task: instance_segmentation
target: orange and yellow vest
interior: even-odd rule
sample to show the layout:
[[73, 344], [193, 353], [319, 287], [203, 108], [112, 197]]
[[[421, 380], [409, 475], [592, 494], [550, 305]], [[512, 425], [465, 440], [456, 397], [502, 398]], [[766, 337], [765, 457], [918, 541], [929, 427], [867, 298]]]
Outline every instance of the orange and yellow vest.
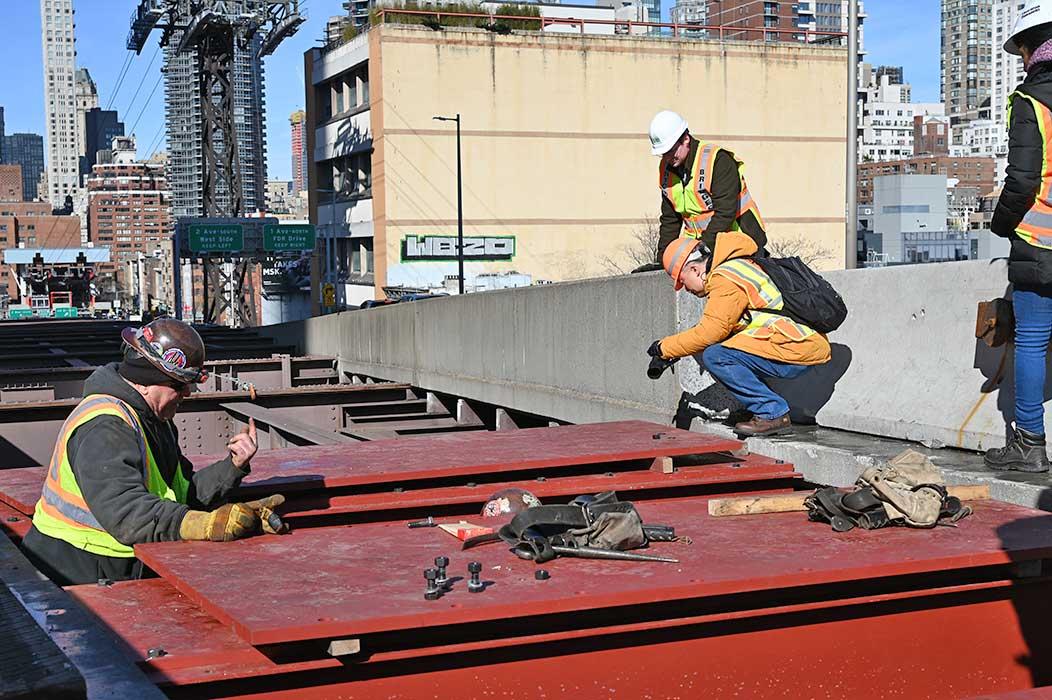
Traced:
[[120, 542], [103, 529], [84, 500], [70, 463], [67, 451], [68, 441], [76, 428], [101, 415], [114, 415], [125, 421], [136, 433], [144, 471], [143, 478], [148, 491], [159, 498], [182, 503], [187, 502], [188, 484], [180, 468], [176, 467], [171, 484], [165, 481], [149, 445], [142, 425], [134, 409], [125, 402], [109, 395], [95, 394], [84, 398], [64, 422], [48, 469], [41, 497], [36, 504], [33, 520], [34, 527], [42, 533], [94, 554], [112, 557], [135, 557], [132, 547]]
[[740, 333], [760, 339], [768, 339], [776, 332], [793, 340], [802, 340], [818, 332], [781, 314], [764, 313], [763, 309], [781, 310], [784, 304], [782, 295], [768, 275], [753, 261], [742, 258], [736, 258], [725, 262], [714, 268], [709, 274], [722, 276], [733, 283], [747, 294], [749, 300], [748, 309], [736, 326], [734, 333]]
[[1012, 105], [1015, 99], [1024, 99], [1033, 106], [1041, 134], [1043, 152], [1041, 176], [1041, 183], [1034, 202], [1015, 230], [1016, 235], [1029, 244], [1041, 248], [1052, 249], [1052, 150], [1049, 146], [1049, 140], [1052, 136], [1052, 111], [1040, 101], [1029, 95], [1016, 91], [1009, 96], [1008, 120], [1011, 124]]
[[[691, 165], [692, 178], [691, 185], [685, 186], [677, 173], [665, 165], [659, 165], [659, 182], [662, 193], [684, 219], [683, 235], [694, 238], [701, 238], [714, 215], [713, 202], [710, 194], [716, 157], [721, 149], [715, 144], [699, 141], [694, 161]], [[740, 191], [737, 214], [730, 230], [741, 231], [739, 220], [747, 212], [752, 212], [761, 228], [765, 228], [760, 212], [749, 191], [744, 174], [744, 163], [736, 158], [740, 181]]]

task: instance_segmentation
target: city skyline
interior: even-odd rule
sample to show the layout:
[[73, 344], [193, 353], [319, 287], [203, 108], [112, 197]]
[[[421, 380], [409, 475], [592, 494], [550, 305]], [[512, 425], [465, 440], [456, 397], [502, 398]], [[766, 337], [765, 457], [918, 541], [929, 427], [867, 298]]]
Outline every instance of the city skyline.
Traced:
[[[124, 49], [126, 22], [138, 0], [74, 0], [77, 23], [77, 66], [89, 69], [97, 85], [102, 108], [116, 109], [130, 132], [135, 131], [143, 159], [163, 147], [163, 87], [153, 88], [160, 77], [161, 58], [153, 39], [138, 57]], [[917, 102], [939, 101], [939, 0], [877, 0], [866, 5], [866, 38], [867, 60], [873, 64], [903, 65]], [[342, 0], [311, 0], [307, 23], [267, 60], [267, 178], [292, 180], [288, 114], [304, 107], [302, 75], [302, 54], [323, 38], [328, 17], [345, 12]], [[40, 36], [39, 3], [28, 2], [5, 8], [10, 20], [0, 27], [0, 59], [23, 68], [0, 75], [0, 104], [6, 108], [7, 132], [45, 133]], [[114, 100], [114, 89], [123, 70], [126, 75]], [[665, 20], [674, 3], [665, 1], [662, 14]]]

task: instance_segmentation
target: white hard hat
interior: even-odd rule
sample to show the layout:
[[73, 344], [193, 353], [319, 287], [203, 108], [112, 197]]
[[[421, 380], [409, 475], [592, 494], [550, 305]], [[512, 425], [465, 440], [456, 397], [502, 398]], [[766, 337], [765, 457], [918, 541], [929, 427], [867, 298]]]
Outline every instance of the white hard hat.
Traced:
[[1043, 24], [1052, 23], [1052, 0], [1027, 0], [1026, 4], [1018, 18], [1012, 34], [1003, 47], [1006, 52], [1020, 57], [1021, 52], [1016, 41], [1021, 34], [1030, 29]]
[[680, 115], [672, 111], [665, 110], [656, 114], [650, 124], [649, 133], [652, 155], [659, 156], [663, 155], [674, 147], [679, 139], [688, 130], [688, 124]]

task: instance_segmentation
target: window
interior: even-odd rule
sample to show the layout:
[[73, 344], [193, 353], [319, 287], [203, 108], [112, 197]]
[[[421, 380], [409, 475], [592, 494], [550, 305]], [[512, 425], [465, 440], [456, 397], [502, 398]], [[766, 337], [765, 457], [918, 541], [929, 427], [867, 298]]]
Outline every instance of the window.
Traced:
[[882, 208], [884, 214], [924, 213], [925, 214], [930, 213], [930, 205], [887, 205]]

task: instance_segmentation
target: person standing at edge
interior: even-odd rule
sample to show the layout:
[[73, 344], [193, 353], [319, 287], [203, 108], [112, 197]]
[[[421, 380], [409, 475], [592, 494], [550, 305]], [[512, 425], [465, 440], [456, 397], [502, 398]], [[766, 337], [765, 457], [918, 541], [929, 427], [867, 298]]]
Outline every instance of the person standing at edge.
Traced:
[[665, 110], [658, 113], [651, 121], [649, 132], [652, 155], [661, 156], [659, 168], [659, 184], [661, 191], [660, 233], [655, 259], [660, 261], [667, 246], [681, 235], [701, 240], [708, 250], [716, 250], [718, 234], [731, 231], [742, 231], [754, 241], [759, 254], [763, 255], [767, 240], [763, 220], [747, 186], [744, 174], [744, 165], [733, 153], [714, 144], [698, 140], [690, 134], [686, 120], [675, 112]]
[[784, 315], [764, 313], [763, 309], [781, 310], [784, 305], [782, 294], [761, 267], [751, 259], [757, 252], [756, 242], [741, 232], [726, 232], [716, 236], [716, 251], [708, 251], [700, 241], [687, 237], [678, 238], [664, 250], [663, 264], [677, 291], [682, 288], [699, 297], [707, 297], [702, 318], [695, 327], [653, 342], [646, 352], [667, 361], [701, 353], [699, 361], [754, 417], [735, 425], [735, 432], [742, 437], [777, 434], [791, 428], [788, 403], [765, 383], [767, 378], [796, 379], [812, 366], [827, 363], [831, 357], [831, 346], [824, 335]]
[[1022, 57], [1027, 77], [1010, 96], [1008, 109], [1009, 149], [1005, 183], [991, 221], [991, 232], [1012, 241], [1007, 275], [1014, 288], [1012, 299], [1016, 321], [1015, 336], [1015, 423], [1005, 447], [988, 450], [984, 462], [989, 469], [1047, 473], [1049, 464], [1046, 448], [1043, 407], [1047, 349], [1052, 331], [1052, 142], [1052, 0], [1029, 0], [1020, 15], [1013, 34], [1003, 47], [1006, 52]]
[[205, 381], [205, 346], [199, 334], [187, 323], [162, 317], [139, 329], [125, 328], [123, 360], [98, 368], [85, 382], [85, 396], [62, 425], [32, 524], [22, 543], [27, 556], [40, 570], [61, 585], [68, 585], [141, 578], [144, 567], [134, 556], [133, 544], [179, 540], [229, 541], [263, 531], [275, 533], [267, 518], [285, 499], [279, 495], [247, 503], [228, 503], [228, 497], [248, 473], [257, 448], [255, 422], [227, 442], [228, 456], [196, 472], [179, 448], [177, 431], [172, 421], [180, 405], [198, 383]]

